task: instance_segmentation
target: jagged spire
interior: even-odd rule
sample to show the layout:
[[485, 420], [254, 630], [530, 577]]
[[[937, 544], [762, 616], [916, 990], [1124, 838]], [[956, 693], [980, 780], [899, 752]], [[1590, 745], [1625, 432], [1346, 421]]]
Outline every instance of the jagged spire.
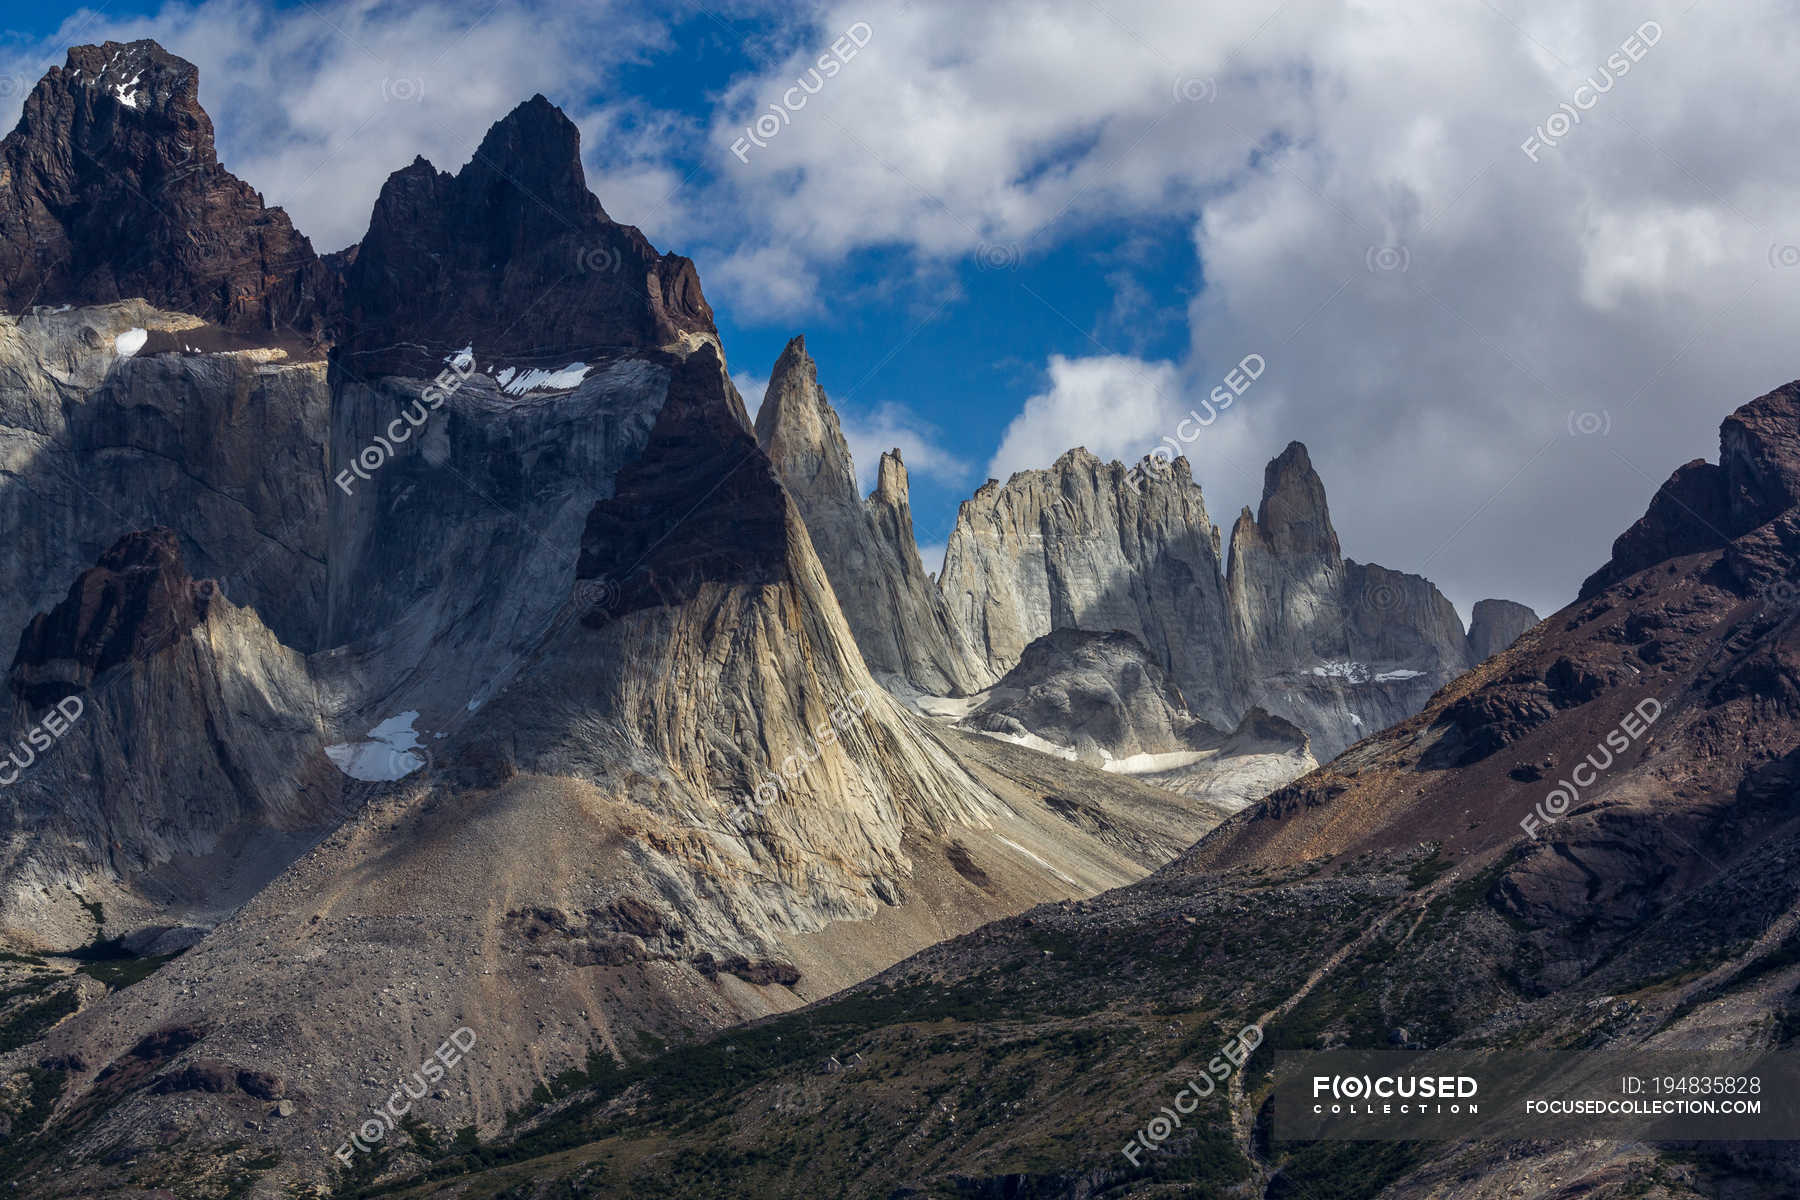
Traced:
[[1256, 520], [1260, 533], [1277, 551], [1287, 554], [1309, 553], [1333, 557], [1342, 555], [1338, 539], [1331, 522], [1323, 483], [1314, 469], [1305, 445], [1295, 440], [1265, 468], [1263, 493]]

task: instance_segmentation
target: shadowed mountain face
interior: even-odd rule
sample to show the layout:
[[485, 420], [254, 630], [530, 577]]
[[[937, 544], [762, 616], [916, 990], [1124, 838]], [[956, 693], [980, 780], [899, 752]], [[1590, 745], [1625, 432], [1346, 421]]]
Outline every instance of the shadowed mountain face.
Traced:
[[[832, 1000], [597, 1082], [525, 1134], [433, 1178], [433, 1195], [476, 1198], [524, 1177], [543, 1195], [604, 1170], [609, 1186], [646, 1195], [670, 1187], [775, 1194], [1183, 1195], [1448, 1197], [1779, 1197], [1800, 1189], [1793, 1144], [1606, 1141], [1279, 1142], [1269, 1138], [1269, 1071], [1275, 1052], [1334, 1048], [1505, 1049], [1560, 1060], [1588, 1051], [1666, 1053], [1699, 1064], [1720, 1048], [1792, 1052], [1800, 1042], [1800, 499], [1800, 431], [1789, 386], [1740, 408], [1723, 424], [1718, 515], [1739, 514], [1703, 549], [1669, 533], [1696, 469], [1678, 470], [1628, 537], [1608, 581], [1436, 695], [1425, 709], [1234, 817], [1152, 878], [1082, 903], [1044, 906], [935, 946]], [[1121, 1153], [1237, 1031], [1254, 1022], [1262, 1036], [1256, 1052], [1143, 1154]], [[668, 1123], [683, 1116], [688, 1160], [659, 1154]]]
[[687, 335], [717, 335], [692, 262], [679, 256], [659, 254], [636, 228], [614, 223], [585, 184], [575, 124], [540, 94], [521, 105], [491, 129], [469, 163], [452, 177], [421, 158], [389, 178], [376, 203], [369, 230], [347, 272], [346, 325], [339, 340], [341, 361], [358, 375], [435, 374], [445, 357], [466, 345], [475, 347], [480, 364], [554, 370], [611, 351], [668, 347]]
[[127, 534], [76, 580], [63, 602], [28, 625], [9, 673], [10, 725], [17, 742], [7, 808], [0, 816], [0, 923], [52, 944], [88, 941], [72, 890], [114, 907], [115, 918], [130, 923], [152, 914], [209, 924], [274, 876], [283, 862], [343, 818], [341, 776], [328, 763], [316, 694], [302, 656], [281, 645], [251, 610], [234, 607], [215, 581], [190, 578], [173, 531], [161, 528]]
[[239, 331], [302, 346], [316, 341], [333, 317], [340, 284], [280, 209], [266, 209], [258, 193], [223, 169], [217, 158], [211, 121], [197, 102], [197, 70], [149, 40], [77, 47], [29, 93], [18, 125], [0, 147], [0, 287], [0, 305], [15, 314], [33, 305], [96, 304], [135, 297]]
[[147, 657], [175, 642], [204, 619], [217, 584], [191, 581], [183, 565], [176, 536], [166, 528], [128, 535], [104, 554], [97, 565], [79, 578], [64, 602], [50, 612], [35, 616], [24, 632], [11, 669], [14, 693], [29, 703], [42, 707], [86, 688], [96, 676], [131, 659]]

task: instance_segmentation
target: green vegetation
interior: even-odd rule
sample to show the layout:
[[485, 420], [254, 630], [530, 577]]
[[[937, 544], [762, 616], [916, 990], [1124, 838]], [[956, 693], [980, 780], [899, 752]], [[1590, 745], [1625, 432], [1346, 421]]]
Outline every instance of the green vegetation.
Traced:
[[[41, 987], [34, 989], [30, 984], [0, 993], [0, 1047], [0, 1054], [34, 1042], [51, 1028], [78, 1009], [79, 1002], [73, 988], [61, 987], [60, 979], [46, 979]], [[7, 1009], [6, 1002], [36, 991], [38, 997]]]
[[178, 952], [169, 955], [107, 959], [96, 959], [84, 962], [77, 970], [106, 984], [109, 989], [120, 990], [142, 981], [166, 963], [179, 956]]
[[8, 1137], [0, 1142], [0, 1179], [19, 1178], [22, 1173], [20, 1169], [45, 1148], [34, 1144], [34, 1140], [47, 1123], [66, 1083], [66, 1076], [61, 1072], [45, 1070], [34, 1066], [25, 1069], [28, 1085], [21, 1104], [7, 1114], [11, 1119], [11, 1129]]

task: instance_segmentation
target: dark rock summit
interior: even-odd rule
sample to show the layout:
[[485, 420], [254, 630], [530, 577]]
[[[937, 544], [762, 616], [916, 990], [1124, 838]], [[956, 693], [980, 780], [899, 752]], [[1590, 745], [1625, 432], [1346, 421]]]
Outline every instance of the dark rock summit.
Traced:
[[1800, 499], [1800, 456], [1793, 451], [1792, 433], [1800, 424], [1800, 382], [1786, 384], [1736, 411], [1721, 424], [1719, 464], [1697, 460], [1679, 467], [1657, 492], [1645, 514], [1615, 541], [1611, 560], [1584, 582], [1579, 595], [1584, 600], [1645, 567], [1689, 554], [1718, 549], [1794, 507]]
[[218, 162], [212, 123], [197, 101], [197, 68], [148, 40], [72, 48], [62, 68], [53, 68], [28, 95], [17, 126], [0, 148], [0, 304], [15, 314], [35, 304], [94, 304], [135, 297], [227, 327], [304, 343], [318, 339], [335, 309], [338, 283], [280, 208], [266, 208], [259, 194]]
[[445, 356], [470, 345], [481, 366], [555, 369], [611, 351], [668, 347], [693, 334], [717, 335], [691, 260], [658, 253], [638, 229], [614, 222], [586, 186], [576, 126], [540, 94], [520, 105], [491, 128], [469, 162], [451, 176], [421, 158], [389, 177], [374, 207], [370, 227], [347, 270], [346, 315], [341, 360], [359, 376], [435, 373]]
[[128, 660], [146, 658], [175, 643], [204, 619], [217, 588], [213, 581], [192, 581], [183, 564], [177, 537], [167, 527], [128, 534], [102, 556], [96, 566], [83, 573], [70, 590], [66, 599], [49, 613], [35, 616], [23, 633], [12, 665], [11, 684], [15, 694], [35, 705], [46, 705], [87, 687], [95, 677]]

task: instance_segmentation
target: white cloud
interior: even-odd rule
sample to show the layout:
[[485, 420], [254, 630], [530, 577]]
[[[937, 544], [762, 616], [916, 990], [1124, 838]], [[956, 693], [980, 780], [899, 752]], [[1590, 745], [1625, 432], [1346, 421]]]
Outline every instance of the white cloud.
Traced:
[[769, 380], [768, 376], [759, 376], [749, 371], [732, 372], [731, 379], [741, 396], [750, 417], [754, 420], [764, 400]]
[[[1790, 69], [1800, 24], [1773, 0], [1662, 15], [1662, 35], [1555, 146], [1526, 156], [1522, 145], [1650, 15], [1623, 0], [1422, 6], [1401, 0], [1295, 0], [1277, 8], [1146, 0], [962, 3], [827, 4], [813, 24], [821, 37], [857, 18], [873, 27], [869, 46], [742, 169], [725, 174], [759, 253], [811, 263], [815, 279], [852, 251], [903, 245], [924, 259], [979, 256], [984, 243], [1041, 255], [1086, 226], [1118, 230], [1145, 216], [1191, 219], [1204, 284], [1187, 310], [1192, 351], [1170, 369], [1198, 395], [1241, 353], [1262, 352], [1272, 364], [1243, 420], [1192, 456], [1216, 508], [1223, 474], [1244, 482], [1290, 438], [1306, 441], [1326, 481], [1344, 543], [1356, 557], [1432, 574], [1464, 608], [1481, 595], [1513, 595], [1546, 610], [1566, 601], [1676, 463], [1716, 451], [1716, 424], [1731, 408], [1800, 373], [1790, 336], [1800, 311], [1799, 229], [1800, 161], [1780, 152], [1800, 127], [1800, 78]], [[1129, 364], [1107, 355], [1051, 363], [1051, 387], [1028, 400], [995, 456], [997, 467], [1040, 466], [1077, 441], [1122, 458], [1166, 434], [1164, 406], [1129, 388]], [[727, 93], [714, 128], [720, 145], [800, 67], [801, 53]], [[1571, 412], [1610, 414], [1610, 435], [1570, 436]]]
[[[1800, 130], [1799, 23], [1775, 0], [1662, 15], [1663, 36], [1556, 145], [1527, 156], [1519, 147], [1647, 17], [1625, 0], [1422, 5], [1406, 0], [1291, 0], [1280, 7], [1167, 0], [833, 0], [789, 10], [767, 67], [726, 86], [704, 117], [661, 114], [607, 86], [614, 65], [666, 44], [666, 31], [625, 5], [400, 8], [339, 0], [275, 12], [243, 0], [168, 5], [154, 20], [73, 17], [62, 35], [0, 61], [0, 74], [33, 79], [68, 41], [153, 34], [202, 66], [202, 98], [221, 120], [222, 156], [327, 249], [355, 240], [382, 178], [420, 153], [453, 170], [492, 120], [539, 87], [572, 111], [609, 211], [696, 255], [713, 301], [744, 320], [823, 310], [870, 284], [840, 269], [851, 255], [877, 251], [909, 287], [970, 256], [1041, 262], [1085, 229], [1130, 234], [1144, 217], [1188, 222], [1201, 260], [1186, 360], [1137, 370], [1167, 373], [1173, 398], [1127, 394], [1130, 341], [1085, 359], [1057, 359], [994, 456], [997, 464], [1040, 466], [1077, 441], [1122, 458], [1148, 450], [1242, 353], [1264, 353], [1270, 372], [1190, 453], [1211, 500], [1253, 501], [1259, 464], [1292, 438], [1306, 441], [1327, 483], [1343, 541], [1355, 556], [1432, 574], [1459, 604], [1500, 593], [1546, 608], [1566, 600], [1675, 464], [1715, 450], [1715, 427], [1727, 410], [1800, 373], [1789, 332], [1800, 318], [1800, 228], [1800, 160], [1782, 152]], [[730, 143], [855, 21], [869, 23], [869, 44], [742, 164]], [[921, 434], [908, 466], [954, 476], [959, 453]], [[1610, 435], [1571, 437], [1571, 412], [1609, 415]], [[1073, 400], [1105, 383], [1119, 409], [1100, 419]], [[382, 100], [382, 80], [421, 80], [421, 102]], [[1119, 290], [1119, 308], [1096, 327], [1103, 338], [1133, 320], [1135, 298]], [[866, 420], [863, 469], [897, 436]]]
[[987, 470], [990, 476], [1003, 480], [1015, 471], [1045, 467], [1071, 447], [1084, 446], [1103, 459], [1136, 462], [1172, 432], [1183, 394], [1176, 366], [1117, 355], [1072, 359], [1057, 355], [1048, 364], [1048, 389], [1028, 398], [1021, 413], [1009, 426]]
[[973, 469], [970, 462], [944, 445], [941, 433], [901, 406], [886, 404], [871, 411], [840, 410], [840, 423], [855, 465], [859, 485], [865, 493], [873, 489], [877, 480], [880, 456], [884, 451], [899, 448], [910, 479], [925, 477], [953, 487], [967, 485]]
[[730, 250], [720, 260], [702, 263], [707, 288], [716, 295], [729, 298], [734, 312], [747, 319], [771, 319], [813, 314], [818, 308], [816, 269], [802, 252], [790, 247], [758, 246]]
[[[380, 187], [388, 175], [423, 154], [441, 170], [454, 171], [468, 160], [489, 125], [536, 91], [544, 91], [586, 129], [607, 129], [612, 118], [588, 104], [610, 70], [662, 38], [660, 23], [634, 15], [634, 5], [608, 0], [576, 9], [532, 0], [516, 5], [374, 5], [352, 0], [327, 0], [288, 10], [244, 0], [208, 0], [198, 4], [170, 3], [149, 18], [78, 12], [39, 45], [16, 48], [0, 62], [0, 74], [34, 81], [73, 44], [151, 37], [200, 68], [200, 101], [216, 121], [220, 158], [231, 171], [257, 188], [271, 205], [283, 205], [320, 251], [340, 248], [361, 238]], [[662, 177], [640, 159], [643, 146], [610, 147], [611, 159], [627, 164], [625, 194], [632, 199], [654, 193]], [[15, 98], [0, 115], [10, 129], [20, 102]]]

